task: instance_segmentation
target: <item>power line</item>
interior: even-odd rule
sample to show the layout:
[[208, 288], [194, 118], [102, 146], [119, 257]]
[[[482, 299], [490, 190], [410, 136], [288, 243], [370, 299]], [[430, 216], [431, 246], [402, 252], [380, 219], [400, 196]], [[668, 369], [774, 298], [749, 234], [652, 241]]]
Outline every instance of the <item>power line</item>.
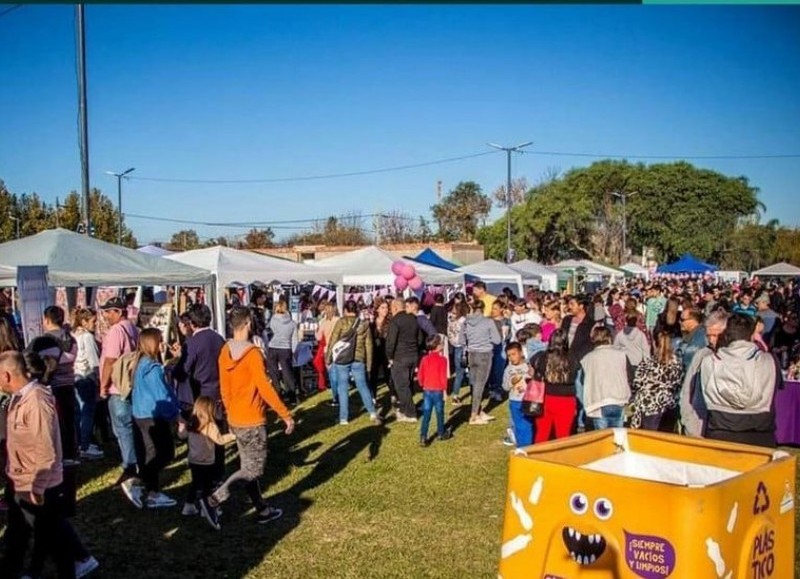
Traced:
[[6, 16], [8, 14], [24, 6], [22, 5], [24, 4], [16, 4], [2, 11], [0, 11], [0, 17]]
[[125, 218], [141, 219], [145, 220], [199, 226], [240, 228], [244, 229], [263, 228], [291, 230], [305, 229], [319, 223], [323, 223], [332, 218], [338, 221], [359, 220], [379, 217], [384, 217], [416, 222], [420, 217], [379, 214], [326, 216], [328, 217], [291, 220], [260, 222], [209, 222], [197, 220], [182, 219], [145, 215], [129, 213], [124, 213]]
[[519, 151], [523, 154], [545, 156], [584, 157], [595, 158], [611, 158], [634, 159], [661, 159], [670, 160], [674, 159], [697, 160], [716, 160], [781, 159], [800, 158], [800, 153], [796, 154], [777, 154], [755, 155], [630, 155], [608, 154], [580, 153], [526, 150], [527, 151]]
[[133, 180], [176, 183], [235, 184], [275, 183], [318, 180], [367, 175], [405, 170], [459, 161], [493, 154], [497, 151], [486, 151], [478, 153], [442, 159], [426, 162], [411, 164], [368, 170], [318, 175], [275, 178], [245, 179], [186, 179], [136, 176], [129, 179]]

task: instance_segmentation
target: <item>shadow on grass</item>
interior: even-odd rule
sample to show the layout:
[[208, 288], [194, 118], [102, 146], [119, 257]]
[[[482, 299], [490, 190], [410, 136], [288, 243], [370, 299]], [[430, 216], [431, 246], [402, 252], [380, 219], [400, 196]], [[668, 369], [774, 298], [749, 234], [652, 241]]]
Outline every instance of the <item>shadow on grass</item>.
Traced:
[[[176, 573], [186, 577], [211, 577], [234, 578], [244, 577], [256, 569], [270, 576], [280, 576], [280, 569], [270, 569], [269, 553], [298, 526], [314, 504], [313, 491], [339, 474], [357, 457], [366, 451], [368, 460], [376, 460], [388, 430], [384, 424], [365, 426], [342, 437], [313, 459], [309, 459], [324, 445], [320, 441], [305, 442], [308, 437], [317, 435], [337, 418], [336, 411], [323, 403], [310, 407], [297, 410], [298, 428], [292, 436], [284, 436], [278, 423], [270, 426], [269, 455], [262, 481], [270, 504], [281, 508], [284, 514], [282, 518], [263, 525], [257, 524], [255, 514], [242, 488], [234, 488], [231, 499], [225, 503], [221, 531], [214, 531], [200, 516], [182, 517], [180, 511], [188, 484], [185, 461], [186, 446], [182, 444], [177, 447], [176, 460], [161, 475], [162, 487], [179, 502], [176, 508], [157, 510], [136, 510], [124, 497], [120, 489], [111, 485], [120, 471], [106, 460], [99, 463], [84, 463], [79, 474], [82, 490], [73, 524], [89, 550], [102, 563], [98, 577], [121, 577], [154, 578]], [[304, 469], [314, 467], [290, 487], [270, 496], [269, 488], [291, 474], [293, 469]], [[230, 445], [227, 452], [229, 474], [235, 467], [235, 445]], [[0, 515], [0, 530], [4, 527], [5, 517]], [[108, 447], [112, 457], [116, 450]]]

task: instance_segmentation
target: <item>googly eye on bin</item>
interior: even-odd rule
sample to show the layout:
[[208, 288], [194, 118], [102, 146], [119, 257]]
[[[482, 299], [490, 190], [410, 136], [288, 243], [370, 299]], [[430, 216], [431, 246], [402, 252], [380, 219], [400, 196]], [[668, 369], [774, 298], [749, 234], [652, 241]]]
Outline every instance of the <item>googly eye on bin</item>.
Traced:
[[603, 498], [598, 498], [594, 504], [594, 512], [598, 519], [605, 521], [609, 519], [613, 514], [613, 505], [609, 499]]
[[585, 494], [579, 492], [573, 494], [570, 498], [569, 504], [571, 511], [577, 515], [582, 515], [586, 513], [588, 509], [589, 502]]

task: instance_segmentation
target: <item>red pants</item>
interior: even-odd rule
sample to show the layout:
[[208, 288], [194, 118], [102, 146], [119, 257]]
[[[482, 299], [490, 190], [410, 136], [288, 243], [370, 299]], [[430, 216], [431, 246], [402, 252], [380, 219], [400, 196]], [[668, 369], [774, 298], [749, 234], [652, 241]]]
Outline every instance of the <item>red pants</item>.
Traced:
[[325, 355], [326, 345], [324, 337], [322, 337], [318, 344], [316, 353], [313, 359], [312, 364], [317, 373], [318, 389], [320, 391], [326, 390], [327, 384], [327, 371], [325, 363]]
[[[577, 400], [575, 396], [560, 396], [546, 395], [544, 401], [543, 414], [535, 419], [535, 443], [545, 442], [552, 439], [564, 438], [571, 435], [577, 411]], [[551, 430], [555, 429], [555, 437], [551, 437]]]

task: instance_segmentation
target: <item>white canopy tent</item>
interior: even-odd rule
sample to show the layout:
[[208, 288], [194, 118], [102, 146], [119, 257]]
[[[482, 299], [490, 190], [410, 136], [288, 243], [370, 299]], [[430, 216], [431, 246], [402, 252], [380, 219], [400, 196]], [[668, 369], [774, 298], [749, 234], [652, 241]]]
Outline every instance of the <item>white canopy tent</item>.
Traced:
[[524, 284], [537, 285], [541, 279], [540, 277], [535, 277], [531, 274], [524, 274], [517, 270], [503, 263], [491, 259], [461, 267], [458, 271], [480, 278], [487, 286], [487, 291], [492, 294], [497, 294], [501, 293], [503, 288], [509, 286], [515, 286], [517, 296], [522, 296], [524, 291]]
[[633, 262], [630, 262], [620, 266], [620, 269], [626, 272], [631, 274], [636, 277], [640, 277], [648, 281], [650, 275], [650, 271], [645, 267], [640, 265]]
[[800, 276], [800, 268], [785, 262], [780, 262], [753, 272], [752, 272], [751, 276], [768, 277], [789, 277]]
[[[203, 285], [212, 283], [213, 277], [209, 271], [183, 264], [166, 261], [137, 251], [63, 229], [52, 229], [28, 237], [0, 244], [0, 265], [13, 268], [16, 273], [16, 266], [47, 266], [49, 283], [53, 287], [137, 286], [142, 284], [155, 285]], [[16, 278], [7, 285], [16, 285]]]
[[144, 245], [146, 246], [138, 247], [137, 251], [150, 255], [154, 256], [161, 257], [175, 253], [175, 252], [153, 245]]
[[435, 285], [464, 284], [464, 274], [457, 271], [451, 271], [424, 264], [408, 259], [396, 258], [389, 253], [375, 246], [370, 246], [319, 260], [310, 266], [339, 272], [342, 276], [342, 284], [347, 285], [361, 286], [372, 285], [382, 285], [389, 286], [393, 284], [395, 277], [391, 270], [392, 264], [397, 261], [403, 261], [413, 266], [416, 270], [417, 274], [426, 284]]
[[16, 268], [14, 267], [0, 266], [0, 287], [7, 287], [16, 285]]
[[224, 298], [224, 288], [236, 285], [248, 285], [255, 282], [261, 282], [266, 284], [277, 283], [290, 283], [297, 284], [314, 282], [335, 284], [341, 286], [342, 276], [326, 268], [307, 265], [257, 253], [219, 246], [187, 251], [165, 256], [165, 260], [202, 268], [212, 272], [216, 278], [216, 304], [218, 328], [224, 328], [225, 303]]
[[610, 278], [612, 282], [619, 278], [624, 277], [624, 273], [620, 270], [615, 268], [587, 260], [579, 260], [569, 259], [557, 263], [549, 267], [560, 270], [574, 270], [580, 267], [585, 268], [587, 278], [594, 279]]
[[524, 276], [531, 276], [540, 278], [539, 288], [544, 291], [558, 291], [558, 273], [555, 271], [541, 264], [535, 262], [531, 260], [526, 259], [510, 264], [511, 268], [519, 272]]

